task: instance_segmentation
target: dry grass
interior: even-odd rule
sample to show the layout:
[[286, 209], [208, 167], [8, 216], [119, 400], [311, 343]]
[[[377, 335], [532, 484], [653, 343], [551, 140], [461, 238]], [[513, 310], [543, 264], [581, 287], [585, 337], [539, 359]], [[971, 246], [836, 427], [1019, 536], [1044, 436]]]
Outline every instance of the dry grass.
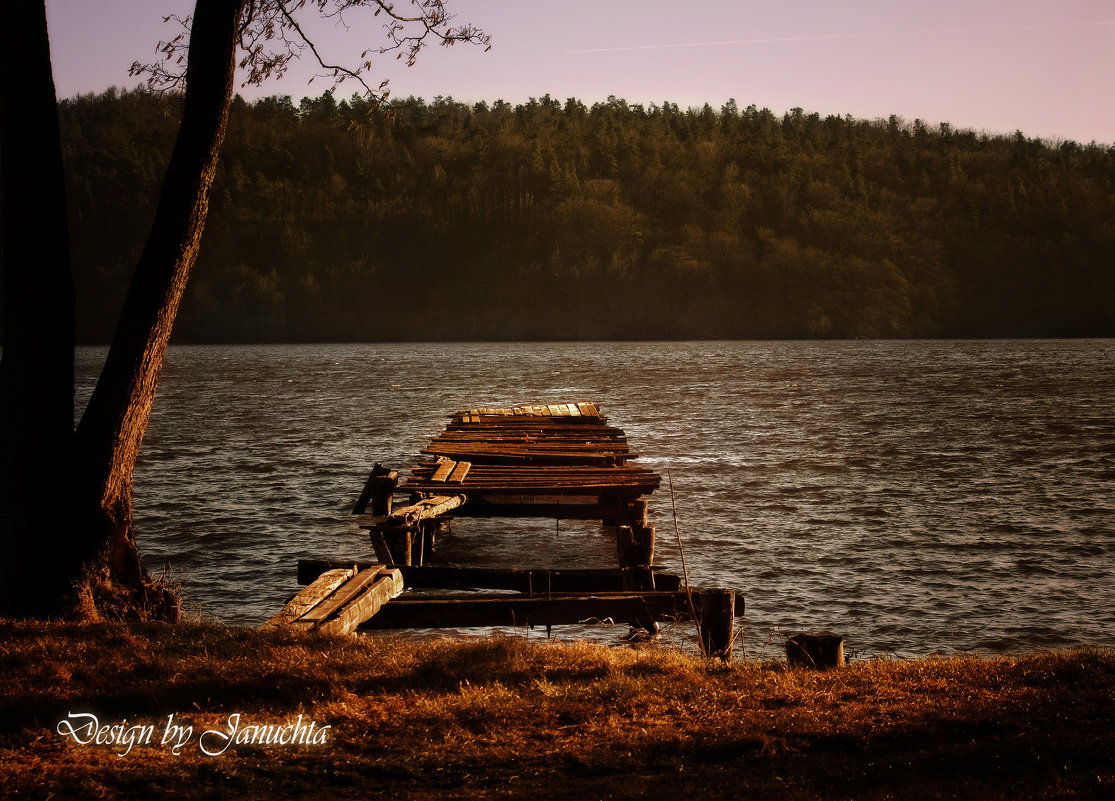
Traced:
[[[424, 642], [340, 639], [195, 625], [0, 623], [0, 662], [5, 680], [0, 702], [0, 770], [7, 798], [279, 798], [312, 797], [487, 798], [722, 798], [1109, 798], [1115, 795], [1115, 653], [1088, 648], [999, 659], [960, 658], [858, 663], [839, 672], [814, 673], [772, 664], [720, 665], [656, 647], [613, 649], [582, 643], [537, 645], [513, 638]], [[331, 727], [321, 746], [234, 746], [216, 758], [205, 756], [193, 741], [176, 756], [157, 742], [170, 713], [200, 730], [224, 730], [232, 713], [251, 723], [282, 724], [303, 717]], [[94, 712], [106, 723], [148, 723], [156, 728], [155, 743], [120, 757], [112, 746], [82, 746], [55, 731], [68, 712]]]

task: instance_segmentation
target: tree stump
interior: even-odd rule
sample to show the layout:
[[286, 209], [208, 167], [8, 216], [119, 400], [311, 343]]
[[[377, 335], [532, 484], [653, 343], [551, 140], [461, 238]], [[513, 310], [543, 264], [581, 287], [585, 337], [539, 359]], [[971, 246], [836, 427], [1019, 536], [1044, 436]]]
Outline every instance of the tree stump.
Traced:
[[735, 631], [734, 627], [735, 613], [735, 594], [733, 590], [726, 589], [694, 590], [692, 596], [698, 618], [702, 652], [708, 657], [718, 656], [725, 661], [731, 661]]
[[845, 663], [843, 651], [843, 641], [841, 636], [823, 631], [822, 633], [799, 633], [789, 638], [786, 642], [787, 659], [790, 665], [823, 670], [842, 667]]

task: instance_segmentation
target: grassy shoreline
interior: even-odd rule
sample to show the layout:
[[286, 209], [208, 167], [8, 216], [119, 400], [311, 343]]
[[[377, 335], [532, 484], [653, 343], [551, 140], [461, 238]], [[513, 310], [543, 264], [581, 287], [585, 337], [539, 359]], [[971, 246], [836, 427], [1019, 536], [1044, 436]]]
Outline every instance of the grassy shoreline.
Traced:
[[[840, 671], [817, 673], [766, 663], [719, 664], [655, 646], [612, 648], [585, 643], [530, 643], [514, 637], [472, 641], [328, 638], [207, 625], [25, 623], [0, 620], [0, 772], [7, 798], [462, 798], [673, 798], [692, 793], [701, 798], [1111, 798], [1115, 785], [1115, 651], [1086, 648], [998, 658], [963, 657], [858, 662]], [[60, 734], [58, 725], [70, 714], [96, 715], [101, 725], [123, 727], [101, 739], [120, 739], [129, 727], [149, 742], [104, 744], [82, 743], [89, 730]], [[193, 728], [177, 752], [164, 739], [170, 714], [174, 725]], [[245, 741], [253, 737], [274, 739], [266, 746]], [[312, 721], [319, 741], [305, 734]]]

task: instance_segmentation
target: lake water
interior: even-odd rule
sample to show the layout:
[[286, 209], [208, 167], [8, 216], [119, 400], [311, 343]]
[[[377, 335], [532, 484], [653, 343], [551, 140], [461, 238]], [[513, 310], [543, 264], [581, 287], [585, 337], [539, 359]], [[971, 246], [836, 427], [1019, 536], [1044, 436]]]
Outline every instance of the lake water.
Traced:
[[[348, 514], [374, 461], [405, 470], [455, 410], [484, 405], [592, 400], [625, 432], [641, 463], [663, 473], [663, 487], [650, 499], [660, 565], [681, 572], [672, 512], [674, 508], [693, 584], [736, 589], [745, 601], [745, 657], [773, 658], [782, 653], [782, 638], [802, 629], [838, 631], [853, 656], [905, 656], [958, 652], [1008, 653], [1080, 643], [1115, 644], [1115, 340], [1027, 341], [732, 342], [540, 344], [410, 344], [174, 347], [170, 351], [135, 481], [135, 512], [141, 551], [153, 574], [167, 561], [184, 584], [187, 609], [233, 624], [256, 625], [272, 615], [296, 589], [296, 560], [309, 556], [356, 558], [372, 555], [366, 533], [353, 527]], [[472, 564], [532, 567], [614, 565], [614, 545], [596, 525], [549, 522], [458, 523], [442, 557]], [[87, 396], [104, 351], [85, 348], [78, 353], [79, 405]], [[554, 635], [620, 643], [628, 628], [554, 629]], [[692, 633], [681, 626], [665, 632], [665, 641], [684, 643]]]

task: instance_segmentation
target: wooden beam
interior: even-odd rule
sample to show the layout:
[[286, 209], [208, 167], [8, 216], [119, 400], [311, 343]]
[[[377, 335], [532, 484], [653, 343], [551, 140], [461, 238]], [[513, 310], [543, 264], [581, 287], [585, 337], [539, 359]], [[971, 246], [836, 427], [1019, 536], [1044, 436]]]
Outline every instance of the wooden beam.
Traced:
[[315, 628], [359, 596], [366, 588], [372, 584], [381, 571], [386, 568], [382, 565], [376, 564], [352, 576], [321, 601], [291, 623], [295, 627], [309, 630]]
[[465, 495], [440, 495], [422, 499], [415, 503], [397, 510], [388, 517], [387, 522], [390, 526], [412, 525], [422, 520], [433, 518], [459, 507], [467, 500]]
[[522, 503], [518, 502], [519, 496], [492, 496], [486, 499], [470, 496], [469, 503], [454, 512], [455, 516], [466, 518], [549, 518], [557, 520], [579, 520], [598, 521], [615, 517], [621, 508], [617, 503], [607, 501], [595, 504], [567, 503], [558, 504]]
[[[406, 587], [429, 589], [489, 589], [514, 590], [531, 595], [543, 595], [555, 592], [578, 592], [582, 593], [630, 590], [645, 590], [678, 591], [681, 586], [681, 577], [656, 568], [598, 568], [594, 569], [534, 568], [481, 568], [450, 566], [409, 566], [392, 564], [391, 567], [401, 571]], [[310, 584], [327, 571], [350, 563], [343, 560], [304, 559], [298, 561], [298, 580], [300, 584]], [[356, 562], [357, 569], [366, 569], [374, 563]]]
[[456, 466], [456, 462], [447, 459], [440, 462], [430, 480], [436, 482], [445, 482], [448, 478], [450, 474]]
[[398, 482], [398, 473], [375, 463], [363, 489], [352, 510], [353, 514], [364, 514], [370, 501], [372, 508], [372, 514], [386, 515], [390, 513], [391, 497]]
[[462, 461], [457, 463], [452, 472], [447, 479], [449, 483], [462, 483], [466, 477], [471, 467], [471, 463], [467, 461]]
[[685, 593], [667, 592], [627, 592], [584, 595], [558, 595], [529, 597], [504, 595], [490, 596], [420, 597], [402, 596], [382, 607], [376, 615], [360, 626], [366, 629], [422, 628], [501, 626], [536, 626], [605, 623], [632, 624], [653, 630], [655, 621], [684, 619], [689, 616]]
[[338, 635], [348, 634], [379, 612], [386, 603], [397, 597], [403, 592], [404, 586], [401, 574], [396, 570], [382, 570], [368, 587], [331, 617], [316, 626], [316, 631], [323, 634]]
[[283, 609], [263, 624], [262, 628], [274, 627], [288, 625], [303, 615], [326, 598], [357, 572], [350, 563], [348, 567], [335, 567], [322, 571], [309, 582], [299, 581], [308, 585], [287, 602]]

